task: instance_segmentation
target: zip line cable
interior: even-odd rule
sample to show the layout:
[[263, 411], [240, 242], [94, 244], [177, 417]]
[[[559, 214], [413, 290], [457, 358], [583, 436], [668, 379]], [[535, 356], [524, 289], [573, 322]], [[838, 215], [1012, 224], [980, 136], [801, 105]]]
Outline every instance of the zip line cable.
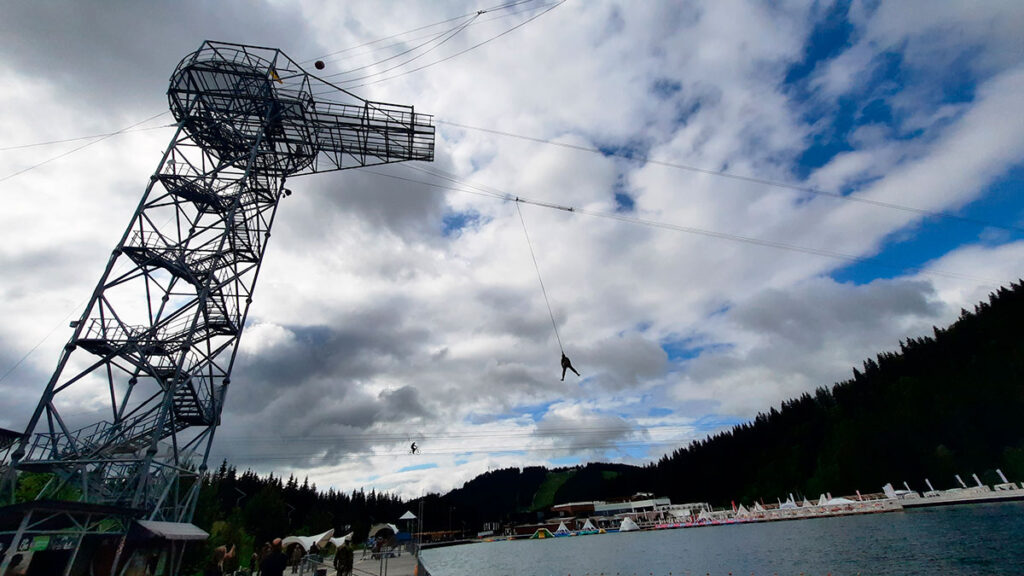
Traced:
[[561, 352], [564, 354], [564, 349], [561, 342], [556, 323], [551, 307], [541, 273], [528, 233], [526, 225], [519, 206], [519, 199], [516, 197], [516, 209], [523, 227], [524, 235], [526, 239], [534, 265], [536, 269], [538, 278], [549, 314], [557, 341]]
[[[419, 448], [416, 454], [431, 455], [474, 454], [558, 452], [584, 450], [619, 450], [635, 448], [678, 446], [687, 440], [679, 439], [660, 441], [628, 441], [616, 442], [612, 441], [554, 446], [537, 446], [509, 445], [482, 447], [477, 448], [464, 446], [448, 448], [427, 449]], [[357, 450], [347, 451], [343, 454], [304, 453], [296, 452], [246, 456], [234, 454], [231, 459], [242, 462], [283, 461], [304, 459], [311, 460], [327, 460], [332, 459], [341, 460], [370, 457], [391, 457], [409, 454], [408, 447], [404, 446], [389, 450]], [[210, 457], [213, 461], [228, 459], [228, 454], [220, 453]]]
[[[428, 54], [443, 45], [461, 32], [479, 16], [475, 14], [469, 21], [439, 35], [442, 39], [433, 46], [405, 61], [380, 71], [350, 79], [337, 81], [338, 84], [346, 84], [380, 76], [406, 65]], [[374, 66], [378, 64], [405, 54], [434, 41], [433, 39], [407, 51], [383, 60], [377, 63], [361, 67], [350, 71], [337, 73], [336, 75], [340, 75]], [[367, 84], [361, 84], [357, 86], [363, 86]]]
[[[435, 38], [445, 33], [433, 32], [409, 38], [407, 40], [399, 41], [353, 54], [348, 58], [356, 58], [369, 55], [389, 49], [404, 46], [410, 42], [414, 42], [429, 38]], [[515, 10], [488, 18], [482, 18], [470, 23], [468, 27], [476, 26], [497, 20], [512, 17], [530, 11], [530, 7], [525, 9]], [[464, 16], [454, 18], [444, 21], [446, 22], [463, 18], [476, 14], [472, 13]], [[535, 8], [543, 8], [551, 5], [555, 2], [540, 4]], [[337, 59], [327, 60], [328, 63], [339, 62], [343, 60], [341, 57]], [[310, 62], [313, 60], [306, 60], [301, 63], [306, 63]], [[319, 76], [317, 77], [324, 78], [329, 76]], [[526, 0], [529, 2], [536, 0]], [[354, 46], [352, 49], [359, 48]]]
[[460, 51], [443, 58], [403, 72], [384, 78], [373, 81], [360, 84], [347, 86], [347, 88], [357, 88], [372, 85], [391, 80], [422, 70], [447, 61], [487, 44], [520, 28], [542, 16], [565, 3], [566, 0], [561, 0], [545, 10], [510, 28], [494, 36]]
[[[386, 58], [361, 66], [347, 70], [319, 76], [321, 79], [332, 78], [348, 74], [374, 67], [407, 54], [425, 46], [450, 33], [453, 36], [470, 25], [475, 20], [476, 15], [467, 22], [456, 26], [450, 29], [430, 35], [428, 40]], [[442, 44], [447, 38], [436, 46], [411, 59], [396, 66], [396, 68], [401, 66], [427, 53]], [[380, 72], [381, 75], [391, 70], [392, 68]], [[344, 80], [339, 80], [336, 82], [344, 82]], [[373, 76], [371, 75], [364, 78]]]
[[[905, 272], [909, 270], [925, 275], [972, 281], [984, 286], [997, 287], [1001, 284], [991, 279], [980, 278], [964, 274], [933, 269], [927, 270], [918, 266], [900, 266], [883, 262], [873, 258], [858, 256], [830, 250], [802, 246], [788, 243], [693, 227], [595, 210], [570, 207], [509, 194], [489, 191], [470, 184], [460, 184], [464, 187], [433, 183], [367, 169], [363, 169], [367, 173], [453, 191], [489, 197], [504, 201], [513, 201], [571, 213], [614, 220], [627, 223], [738, 242], [858, 263]], [[412, 169], [432, 175], [429, 171], [411, 164], [402, 164], [408, 169]], [[458, 177], [444, 177], [453, 181], [459, 181]]]
[[530, 430], [514, 428], [510, 430], [489, 430], [466, 432], [425, 433], [401, 432], [370, 432], [347, 434], [313, 434], [302, 436], [286, 436], [282, 435], [266, 436], [248, 435], [232, 436], [218, 436], [218, 442], [223, 441], [244, 444], [263, 444], [269, 441], [307, 443], [311, 441], [350, 442], [358, 443], [377, 442], [403, 442], [411, 438], [429, 440], [452, 440], [563, 436], [609, 433], [646, 433], [668, 431], [693, 431], [693, 425], [675, 424], [659, 424], [640, 427], [610, 426], [561, 426]]
[[46, 164], [74, 153], [119, 134], [121, 134], [131, 129], [169, 113], [169, 111], [165, 111], [128, 126], [120, 130], [101, 136], [96, 139], [53, 157], [0, 178], [0, 182], [6, 181], [19, 175], [40, 167]]
[[728, 172], [721, 170], [715, 170], [674, 162], [657, 160], [641, 154], [630, 154], [616, 151], [606, 152], [598, 148], [565, 143], [492, 129], [467, 125], [435, 118], [435, 123], [448, 125], [464, 129], [482, 132], [554, 146], [607, 156], [614, 156], [625, 159], [639, 161], [649, 164], [714, 176], [817, 195], [850, 202], [854, 202], [907, 212], [929, 217], [948, 219], [982, 226], [991, 227], [1013, 232], [1024, 233], [1024, 227], [990, 222], [985, 220], [961, 216], [943, 211], [938, 211], [856, 196], [853, 196], [806, 186]]
[[518, 0], [467, 13], [440, 21], [374, 40], [320, 56], [300, 61], [300, 65], [318, 60], [325, 59], [357, 49], [396, 38], [458, 20], [471, 16], [501, 10], [536, 1], [537, 0]]
[[2, 147], [0, 147], [0, 152], [59, 144], [83, 140], [88, 140], [96, 138], [113, 136], [120, 134], [135, 132], [155, 130], [176, 126], [176, 124], [167, 124], [158, 126], [127, 129], [116, 132], [104, 133], [65, 139], [40, 142]]

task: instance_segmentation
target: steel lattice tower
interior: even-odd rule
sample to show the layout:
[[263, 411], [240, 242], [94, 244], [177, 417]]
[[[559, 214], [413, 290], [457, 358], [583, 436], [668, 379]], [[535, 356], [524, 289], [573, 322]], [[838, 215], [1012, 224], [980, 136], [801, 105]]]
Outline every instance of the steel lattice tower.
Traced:
[[[241, 336], [279, 202], [289, 191], [284, 188], [286, 177], [403, 161], [433, 159], [434, 129], [431, 116], [416, 113], [412, 107], [367, 101], [305, 72], [299, 64], [276, 49], [206, 41], [178, 65], [171, 78], [167, 99], [178, 126], [131, 220], [64, 349], [21, 441], [11, 456], [12, 469], [53, 472], [56, 478], [41, 497], [68, 486], [82, 494], [83, 502], [130, 507], [155, 520], [189, 521], [225, 400]], [[105, 416], [86, 427], [74, 427], [61, 415], [103, 397]]]

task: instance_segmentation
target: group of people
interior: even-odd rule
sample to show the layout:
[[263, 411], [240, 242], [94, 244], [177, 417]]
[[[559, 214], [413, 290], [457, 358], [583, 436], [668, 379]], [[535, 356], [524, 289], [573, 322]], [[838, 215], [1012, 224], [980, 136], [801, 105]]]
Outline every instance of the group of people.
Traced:
[[[303, 552], [300, 546], [296, 545], [290, 562], [283, 549], [282, 540], [278, 538], [265, 544], [261, 550], [254, 551], [250, 558], [250, 572], [262, 576], [283, 576], [287, 567], [291, 565], [293, 573], [297, 572], [298, 567], [303, 557]], [[225, 575], [224, 562], [235, 557], [236, 553], [235, 545], [230, 547], [222, 546], [215, 548], [210, 560], [204, 569], [203, 576], [221, 576]], [[347, 541], [337, 551], [334, 557], [333, 564], [339, 576], [348, 576], [352, 573], [354, 555], [352, 545]], [[315, 554], [320, 551], [315, 546], [310, 550], [310, 554]]]

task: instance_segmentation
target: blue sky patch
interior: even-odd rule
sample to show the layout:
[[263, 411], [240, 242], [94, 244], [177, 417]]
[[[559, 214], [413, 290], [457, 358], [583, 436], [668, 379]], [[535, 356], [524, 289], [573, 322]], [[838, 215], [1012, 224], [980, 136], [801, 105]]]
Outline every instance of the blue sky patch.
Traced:
[[698, 338], [693, 337], [678, 339], [663, 339], [660, 343], [661, 348], [666, 352], [670, 361], [675, 362], [684, 362], [696, 358], [702, 353], [710, 350], [719, 351], [726, 350], [732, 347], [732, 344], [722, 343], [700, 344]]
[[836, 2], [817, 22], [808, 39], [802, 60], [790, 67], [787, 73], [785, 83], [793, 83], [802, 80], [809, 76], [820, 62], [830, 59], [840, 53], [851, 45], [854, 28], [848, 19], [849, 1]]
[[[1024, 231], [1007, 229], [1024, 225], [1024, 164], [1020, 164], [991, 185], [987, 186], [982, 196], [962, 209], [957, 215], [974, 221], [965, 221], [939, 217], [928, 218], [923, 224], [897, 232], [887, 238], [879, 254], [866, 261], [843, 266], [830, 274], [833, 279], [842, 283], [866, 284], [878, 278], [892, 278], [914, 273], [916, 269], [964, 245], [982, 243], [991, 245], [1023, 239]], [[985, 222], [999, 225], [1005, 228], [986, 227]], [[992, 278], [996, 281], [1010, 281], [1014, 278]]]
[[426, 463], [423, 464], [408, 466], [399, 469], [398, 473], [410, 471], [430, 469], [437, 468], [439, 464], [433, 463]]
[[712, 433], [716, 431], [732, 427], [747, 421], [747, 419], [739, 418], [732, 416], [725, 416], [710, 414], [697, 419], [694, 423], [695, 428], [699, 433], [704, 434]]
[[567, 467], [574, 466], [584, 463], [579, 456], [566, 456], [548, 460], [548, 467]]
[[479, 213], [475, 211], [468, 211], [464, 212], [449, 212], [442, 217], [442, 234], [446, 237], [458, 236], [464, 228], [475, 226], [479, 224], [481, 218]]
[[673, 412], [673, 410], [665, 408], [657, 407], [653, 407], [649, 409], [648, 414], [649, 417], [661, 417], [671, 415]]
[[651, 87], [651, 93], [656, 97], [663, 100], [667, 100], [683, 89], [681, 83], [673, 79], [662, 77], [654, 80]]

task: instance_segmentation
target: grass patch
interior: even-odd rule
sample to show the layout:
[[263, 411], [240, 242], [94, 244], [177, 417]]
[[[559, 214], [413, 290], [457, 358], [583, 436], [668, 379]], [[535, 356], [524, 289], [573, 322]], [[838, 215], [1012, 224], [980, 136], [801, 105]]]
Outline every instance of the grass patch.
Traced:
[[570, 478], [575, 474], [575, 470], [567, 470], [569, 471], [549, 472], [535, 494], [534, 495], [531, 511], [543, 510], [551, 507], [554, 503], [554, 496], [558, 489]]

